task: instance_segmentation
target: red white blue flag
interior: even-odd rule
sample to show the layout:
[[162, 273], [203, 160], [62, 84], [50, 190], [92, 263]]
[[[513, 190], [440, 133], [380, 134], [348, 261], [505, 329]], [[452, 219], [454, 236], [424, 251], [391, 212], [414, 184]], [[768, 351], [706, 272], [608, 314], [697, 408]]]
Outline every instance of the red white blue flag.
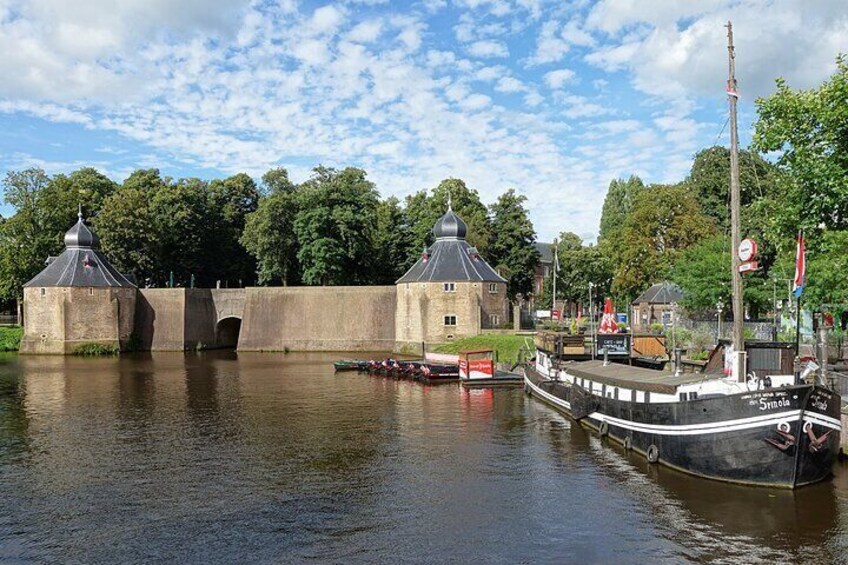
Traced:
[[805, 242], [802, 229], [798, 232], [796, 253], [795, 274], [793, 284], [793, 294], [796, 298], [800, 298], [805, 286], [806, 273]]

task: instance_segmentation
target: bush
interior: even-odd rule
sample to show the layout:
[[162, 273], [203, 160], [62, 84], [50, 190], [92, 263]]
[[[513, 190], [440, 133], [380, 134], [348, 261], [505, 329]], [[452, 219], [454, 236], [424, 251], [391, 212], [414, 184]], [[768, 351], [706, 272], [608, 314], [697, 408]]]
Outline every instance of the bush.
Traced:
[[18, 351], [20, 347], [20, 343], [23, 331], [20, 326], [7, 326], [3, 327], [0, 327], [0, 351], [8, 352], [9, 351]]
[[86, 343], [78, 346], [73, 350], [73, 355], [84, 356], [110, 356], [117, 355], [119, 351], [118, 347], [112, 344], [108, 345], [97, 343]]
[[653, 323], [649, 325], [649, 329], [652, 333], [656, 334], [660, 334], [663, 333], [664, 326], [660, 323]]

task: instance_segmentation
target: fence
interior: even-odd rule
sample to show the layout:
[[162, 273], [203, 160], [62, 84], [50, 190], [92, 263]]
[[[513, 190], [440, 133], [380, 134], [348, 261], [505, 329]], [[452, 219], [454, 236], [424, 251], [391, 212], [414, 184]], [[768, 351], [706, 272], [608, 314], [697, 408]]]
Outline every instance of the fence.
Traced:
[[[716, 320], [694, 320], [682, 319], [677, 322], [680, 327], [697, 332], [713, 336], [716, 340], [721, 339], [732, 339], [732, 321], [722, 321], [720, 325], [720, 336], [719, 333], [719, 325]], [[746, 331], [753, 339], [771, 341], [774, 336], [773, 329], [774, 327], [772, 322], [744, 322], [743, 326]]]

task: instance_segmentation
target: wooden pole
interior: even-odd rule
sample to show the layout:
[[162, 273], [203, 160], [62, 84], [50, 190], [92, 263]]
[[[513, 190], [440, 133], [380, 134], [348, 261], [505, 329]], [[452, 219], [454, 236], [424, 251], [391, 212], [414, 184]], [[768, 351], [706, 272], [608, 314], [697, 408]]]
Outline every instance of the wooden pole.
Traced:
[[[729, 74], [727, 88], [730, 114], [729, 118], [730, 128], [730, 179], [731, 213], [731, 235], [732, 277], [733, 349], [736, 356], [745, 351], [743, 327], [744, 310], [742, 277], [739, 271], [740, 263], [738, 252], [740, 241], [740, 189], [738, 163], [737, 99], [737, 82], [735, 76], [735, 53], [734, 49], [732, 24], [729, 20], [727, 25]], [[740, 370], [737, 375], [737, 379], [741, 382], [745, 381], [744, 361]]]

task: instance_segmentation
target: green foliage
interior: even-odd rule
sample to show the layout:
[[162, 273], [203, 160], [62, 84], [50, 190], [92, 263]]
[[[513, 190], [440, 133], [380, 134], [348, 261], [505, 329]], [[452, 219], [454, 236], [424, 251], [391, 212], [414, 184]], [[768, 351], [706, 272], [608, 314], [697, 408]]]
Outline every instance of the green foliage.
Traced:
[[628, 180], [616, 179], [611, 181], [604, 201], [600, 222], [598, 242], [615, 240], [619, 235], [629, 214], [645, 189], [642, 180], [636, 176], [631, 176]]
[[111, 356], [118, 355], [119, 349], [114, 345], [106, 345], [98, 343], [84, 343], [74, 348], [73, 353], [74, 355], [83, 356]]
[[[593, 283], [593, 294], [599, 298], [609, 293], [612, 274], [610, 261], [601, 251], [599, 247], [591, 245], [584, 245], [581, 238], [576, 234], [569, 232], [562, 232], [559, 237], [557, 243], [557, 252], [559, 267], [557, 274], [557, 301], [568, 301], [587, 304], [589, 296], [589, 284]], [[547, 304], [550, 304], [550, 297], [553, 290], [553, 271], [550, 276], [546, 278], [544, 288]]]
[[539, 254], [534, 245], [536, 234], [524, 205], [526, 197], [516, 193], [512, 188], [500, 195], [498, 199], [490, 208], [492, 218], [491, 225], [492, 237], [488, 259], [490, 263], [497, 268], [508, 281], [508, 296], [512, 299], [518, 292], [526, 296], [533, 290], [534, 270], [539, 261]]
[[5, 352], [18, 351], [20, 347], [20, 343], [23, 333], [23, 329], [19, 326], [2, 326], [0, 329], [0, 351]]
[[[684, 290], [684, 297], [681, 304], [691, 315], [712, 315], [719, 303], [725, 312], [731, 311], [731, 273], [730, 238], [725, 235], [716, 235], [706, 238], [689, 248], [681, 252], [670, 274], [670, 279]], [[769, 309], [773, 292], [772, 281], [762, 272], [744, 274], [744, 301], [750, 312], [755, 318], [762, 311]]]
[[364, 284], [369, 281], [374, 263], [370, 245], [372, 241], [378, 201], [378, 194], [373, 183], [367, 180], [365, 170], [350, 167], [339, 171], [330, 168], [316, 167], [313, 175], [299, 190], [300, 206], [294, 224], [299, 246], [297, 257], [301, 265], [303, 281], [307, 284], [316, 285]]
[[256, 210], [245, 217], [245, 226], [240, 241], [246, 250], [255, 257], [257, 268], [257, 276], [259, 284], [280, 283], [285, 286], [299, 282], [299, 266], [297, 258], [298, 245], [294, 227], [294, 222], [298, 212], [299, 200], [293, 190], [271, 190], [269, 194], [260, 200]]
[[842, 55], [837, 58], [837, 71], [817, 89], [792, 91], [783, 79], [777, 79], [777, 91], [769, 97], [757, 99], [758, 118], [753, 137], [754, 146], [759, 150], [778, 153], [778, 166], [788, 174], [781, 183], [780, 190], [770, 201], [770, 227], [775, 239], [792, 237], [799, 228], [805, 228], [811, 248], [816, 248], [822, 230], [848, 230], [848, 109], [848, 60]]
[[[522, 349], [526, 351], [535, 351], [531, 337], [512, 335], [484, 334], [450, 342], [436, 347], [435, 351], [441, 353], [459, 353], [463, 351], [486, 349], [491, 349], [495, 351], [499, 362], [514, 363], [519, 362]], [[526, 353], [523, 360], [527, 359]]]
[[817, 308], [823, 304], [848, 304], [848, 244], [848, 231], [829, 231], [822, 234], [814, 249], [809, 252], [807, 270], [807, 283], [802, 300], [813, 308]]
[[[728, 147], [714, 146], [701, 150], [696, 154], [689, 174], [683, 183], [685, 187], [694, 192], [704, 214], [712, 218], [715, 224], [722, 233], [730, 234], [730, 218], [729, 205], [730, 153]], [[751, 236], [759, 229], [761, 222], [758, 212], [762, 212], [759, 207], [752, 206], [762, 199], [774, 197], [777, 193], [779, 173], [774, 165], [765, 160], [756, 152], [741, 149], [739, 153], [739, 162], [742, 220], [742, 233]]]
[[450, 196], [453, 211], [464, 220], [468, 228], [468, 241], [472, 246], [476, 247], [483, 257], [488, 257], [490, 243], [492, 234], [490, 220], [486, 206], [482, 202], [476, 190], [469, 189], [461, 179], [450, 178], [444, 180], [427, 195], [426, 191], [420, 191], [406, 198], [406, 207], [407, 223], [410, 227], [412, 235], [412, 249], [417, 253], [425, 246], [429, 246], [433, 241], [432, 227], [436, 222], [448, 209], [448, 196]]
[[640, 193], [625, 221], [621, 237], [622, 248], [618, 250], [617, 261], [612, 287], [614, 294], [629, 301], [652, 284], [665, 279], [681, 251], [695, 244], [703, 238], [715, 233], [716, 229], [712, 219], [703, 214], [694, 195], [683, 186], [653, 185]]
[[417, 258], [416, 250], [412, 248], [413, 242], [413, 235], [410, 228], [406, 223], [403, 210], [398, 199], [393, 196], [377, 204], [376, 221], [371, 245], [374, 251], [372, 278], [374, 284], [391, 285], [404, 274]]

